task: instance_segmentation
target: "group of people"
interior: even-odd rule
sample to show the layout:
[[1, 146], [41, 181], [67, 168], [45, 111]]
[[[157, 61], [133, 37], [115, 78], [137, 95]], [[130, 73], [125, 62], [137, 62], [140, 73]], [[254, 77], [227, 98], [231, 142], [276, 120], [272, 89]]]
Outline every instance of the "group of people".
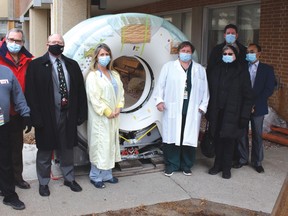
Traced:
[[119, 141], [119, 114], [124, 105], [124, 89], [119, 74], [112, 69], [112, 54], [110, 48], [105, 44], [99, 44], [96, 48], [89, 72], [85, 81], [78, 63], [62, 54], [65, 44], [63, 37], [59, 34], [53, 34], [48, 37], [47, 44], [47, 52], [42, 56], [32, 60], [33, 56], [24, 47], [25, 41], [23, 31], [15, 28], [8, 31], [6, 37], [1, 41], [0, 48], [0, 137], [0, 194], [4, 196], [3, 203], [17, 210], [25, 209], [25, 205], [19, 198], [15, 190], [15, 186], [24, 189], [29, 189], [30, 185], [22, 178], [23, 164], [22, 158], [23, 138], [23, 129], [27, 128], [26, 133], [30, 132], [32, 126], [34, 127], [37, 150], [36, 161], [36, 171], [39, 183], [39, 195], [44, 196], [50, 196], [49, 184], [51, 171], [51, 162], [52, 156], [56, 157], [59, 161], [65, 185], [75, 192], [79, 192], [83, 189], [75, 180], [73, 147], [77, 145], [77, 127], [88, 120], [88, 147], [91, 164], [90, 178], [93, 185], [98, 188], [104, 188], [106, 182], [114, 184], [118, 182], [117, 178], [112, 176], [112, 169], [117, 161], [121, 160]]
[[214, 164], [207, 172], [213, 176], [221, 172], [224, 179], [231, 179], [231, 167], [238, 168], [249, 164], [249, 122], [251, 122], [252, 139], [251, 158], [251, 165], [259, 173], [264, 173], [262, 163], [264, 156], [262, 138], [262, 132], [264, 117], [268, 112], [268, 99], [273, 93], [275, 86], [275, 77], [273, 67], [258, 61], [261, 54], [261, 47], [253, 42], [246, 47], [237, 41], [238, 37], [238, 27], [233, 24], [228, 24], [224, 30], [224, 42], [215, 46], [211, 51], [208, 61], [207, 69], [197, 63], [191, 58], [195, 49], [190, 42], [182, 42], [178, 48], [178, 59], [167, 63], [163, 67], [157, 84], [155, 97], [157, 109], [163, 113], [163, 125], [162, 136], [164, 145], [163, 150], [165, 165], [164, 174], [169, 177], [176, 171], [181, 171], [184, 175], [191, 176], [191, 169], [195, 161], [195, 148], [197, 147], [201, 116], [204, 115], [209, 124], [208, 131], [215, 147], [215, 157]]
[[[121, 160], [119, 140], [119, 115], [124, 105], [124, 91], [120, 76], [112, 67], [112, 53], [110, 47], [103, 43], [97, 44], [88, 73], [84, 79], [78, 63], [62, 54], [65, 44], [61, 34], [51, 34], [47, 41], [47, 52], [42, 56], [32, 60], [33, 55], [24, 48], [25, 37], [21, 29], [11, 29], [0, 43], [0, 149], [0, 194], [4, 196], [3, 203], [19, 210], [24, 209], [26, 205], [19, 199], [14, 186], [27, 190], [31, 186], [22, 178], [23, 164], [22, 158], [23, 138], [23, 128], [27, 134], [34, 126], [37, 150], [36, 163], [36, 170], [39, 183], [39, 195], [50, 196], [49, 184], [51, 169], [51, 159], [53, 154], [59, 160], [65, 186], [77, 193], [83, 189], [75, 180], [73, 154], [73, 147], [77, 145], [77, 126], [87, 121], [88, 152], [91, 165], [89, 176], [91, 184], [98, 188], [105, 188], [106, 183], [118, 184], [118, 179], [112, 173], [115, 163]], [[237, 41], [238, 35], [237, 27], [231, 23], [224, 28], [225, 42], [216, 46], [212, 51], [206, 69], [191, 58], [196, 48], [189, 42], [184, 40], [178, 47], [178, 59], [164, 64], [156, 84], [154, 96], [157, 108], [162, 114], [162, 136], [165, 167], [164, 174], [171, 177], [175, 171], [179, 171], [188, 176], [192, 174], [191, 170], [195, 162], [201, 121], [203, 114], [209, 122], [209, 131], [215, 145], [215, 159], [213, 167], [207, 173], [214, 175], [222, 171], [222, 178], [231, 179], [231, 167], [239, 168], [249, 163], [249, 142], [248, 138], [249, 122], [251, 120], [252, 141], [251, 165], [260, 173], [265, 171], [262, 165], [263, 157], [262, 130], [264, 115], [268, 113], [267, 98], [272, 95], [275, 83], [273, 67], [259, 62], [261, 47], [256, 44], [251, 44], [246, 48]]]

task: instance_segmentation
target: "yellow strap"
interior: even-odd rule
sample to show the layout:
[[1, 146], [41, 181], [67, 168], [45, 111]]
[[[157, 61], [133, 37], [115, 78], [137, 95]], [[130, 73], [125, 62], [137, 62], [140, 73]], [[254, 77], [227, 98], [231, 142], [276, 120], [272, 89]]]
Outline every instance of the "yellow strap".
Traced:
[[147, 13], [146, 18], [145, 27], [144, 42], [142, 45], [142, 47], [140, 55], [142, 55], [144, 51], [144, 48], [146, 43], [148, 30], [149, 24], [148, 20], [149, 21], [148, 17], [149, 18]]
[[156, 124], [146, 132], [141, 136], [136, 140], [138, 141], [140, 140], [145, 136], [157, 126]]

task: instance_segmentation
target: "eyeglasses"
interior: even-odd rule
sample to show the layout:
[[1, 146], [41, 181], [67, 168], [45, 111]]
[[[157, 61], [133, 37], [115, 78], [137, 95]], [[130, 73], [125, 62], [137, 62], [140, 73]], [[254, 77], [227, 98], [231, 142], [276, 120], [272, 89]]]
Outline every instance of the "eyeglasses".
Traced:
[[223, 55], [227, 55], [231, 56], [235, 53], [223, 53]]
[[14, 42], [17, 44], [22, 44], [23, 41], [21, 40], [19, 40], [11, 38], [7, 38], [8, 41], [13, 43]]

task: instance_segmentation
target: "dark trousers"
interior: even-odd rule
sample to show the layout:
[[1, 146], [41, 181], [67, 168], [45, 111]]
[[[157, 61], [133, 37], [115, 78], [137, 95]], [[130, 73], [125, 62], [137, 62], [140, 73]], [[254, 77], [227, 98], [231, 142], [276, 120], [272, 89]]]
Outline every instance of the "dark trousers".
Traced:
[[[251, 123], [252, 139], [251, 160], [252, 167], [253, 166], [258, 166], [262, 165], [262, 163], [264, 156], [264, 152], [262, 140], [262, 136], [263, 126], [264, 116], [259, 116], [253, 117], [253, 115], [250, 119]], [[244, 164], [249, 162], [249, 139], [248, 135], [249, 131], [249, 127], [243, 129], [243, 135], [238, 141], [238, 148], [240, 156], [240, 158], [239, 162]]]
[[182, 145], [184, 131], [186, 120], [186, 115], [183, 115], [182, 118], [181, 135], [180, 146], [176, 146], [175, 144], [168, 144], [164, 143], [163, 148], [163, 153], [165, 164], [165, 169], [168, 171], [176, 171], [181, 170], [183, 171], [190, 170], [194, 164], [196, 156], [196, 149], [195, 147]]
[[223, 137], [220, 137], [220, 131], [222, 127], [223, 117], [223, 111], [220, 111], [218, 117], [218, 123], [216, 129], [214, 140], [215, 144], [215, 155], [214, 166], [218, 169], [222, 169], [225, 173], [225, 171], [229, 171], [231, 170], [234, 152], [234, 148], [236, 141], [236, 139]]
[[215, 156], [214, 167], [218, 168], [224, 171], [230, 171], [232, 166], [232, 162], [234, 149], [235, 139], [225, 138], [221, 138], [218, 136], [219, 137], [215, 137]]
[[10, 139], [10, 143], [12, 147], [12, 160], [13, 164], [14, 176], [16, 182], [21, 182], [23, 179], [22, 175], [23, 169], [23, 159], [22, 155], [23, 147], [23, 119], [20, 115], [16, 115], [14, 116], [10, 116], [10, 123], [9, 121], [10, 127], [9, 133]]
[[7, 123], [1, 126], [0, 127], [0, 189], [2, 192], [4, 196], [4, 200], [6, 201], [10, 201], [16, 198], [18, 198], [18, 196], [15, 191], [14, 178], [12, 162], [12, 147], [10, 143], [9, 142], [9, 123]]
[[[75, 179], [74, 172], [74, 159], [73, 148], [69, 149], [67, 149], [67, 136], [69, 136], [70, 135], [66, 133], [67, 119], [67, 115], [66, 111], [62, 112], [61, 113], [60, 118], [58, 124], [58, 135], [60, 147], [55, 152], [57, 158], [59, 159], [60, 163], [60, 168], [62, 172], [64, 180], [68, 181], [72, 181]], [[53, 150], [44, 150], [38, 149], [36, 159], [36, 166], [37, 176], [40, 184], [42, 185], [46, 185], [48, 184], [50, 180], [51, 166], [51, 162]]]

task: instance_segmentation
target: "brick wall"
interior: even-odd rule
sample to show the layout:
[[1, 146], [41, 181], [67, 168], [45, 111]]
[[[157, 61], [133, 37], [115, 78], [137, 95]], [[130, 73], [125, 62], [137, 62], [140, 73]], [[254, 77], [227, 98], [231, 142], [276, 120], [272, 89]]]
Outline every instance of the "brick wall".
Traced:
[[276, 111], [277, 113], [287, 121], [288, 121], [288, 0], [261, 0], [261, 9], [260, 32], [260, 43], [262, 46], [262, 61], [274, 66], [275, 73], [280, 79], [281, 88], [274, 92], [273, 96], [270, 98], [269, 103]]
[[[281, 117], [288, 121], [288, 0], [261, 0], [261, 7], [260, 30], [260, 45], [263, 47], [261, 60], [266, 63], [271, 64], [274, 68], [276, 76], [280, 78], [281, 89], [275, 91], [269, 101], [269, 105], [272, 106]], [[168, 11], [172, 11], [196, 7], [226, 3], [230, 3], [233, 1], [227, 0], [166, 0], [147, 5], [133, 8], [123, 11], [117, 11], [117, 13], [126, 12], [136, 12], [153, 14]]]
[[172, 11], [184, 9], [195, 7], [199, 7], [204, 6], [225, 3], [237, 2], [238, 1], [228, 0], [164, 0], [159, 2], [153, 3], [146, 5], [127, 9], [118, 11], [116, 12], [119, 13], [131, 12], [140, 13], [146, 13], [151, 14], [169, 11]]

